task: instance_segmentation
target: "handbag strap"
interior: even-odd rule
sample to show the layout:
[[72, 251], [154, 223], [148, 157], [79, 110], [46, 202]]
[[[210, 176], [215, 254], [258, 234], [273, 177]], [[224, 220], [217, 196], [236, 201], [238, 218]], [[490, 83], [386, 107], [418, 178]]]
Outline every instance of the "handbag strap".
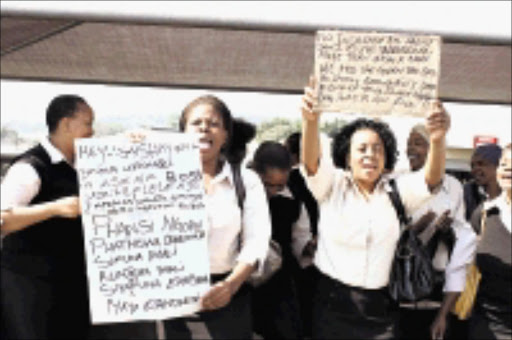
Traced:
[[[241, 212], [242, 218], [241, 225], [243, 230], [243, 205], [245, 200], [246, 194], [245, 186], [242, 179], [241, 172], [241, 167], [240, 163], [233, 163], [229, 162], [232, 170], [234, 186], [238, 204]], [[241, 250], [242, 248], [242, 233], [239, 233], [238, 238], [238, 249]]]
[[487, 210], [482, 208], [482, 215], [480, 221], [480, 225], [479, 238], [482, 238], [483, 235], [486, 227], [487, 214]]
[[406, 227], [409, 223], [410, 219], [406, 216], [405, 208], [403, 204], [397, 187], [395, 179], [391, 179], [389, 180], [390, 190], [388, 190], [388, 194], [399, 219], [401, 227], [401, 229]]
[[240, 163], [229, 163], [231, 167], [233, 175], [233, 179], [238, 203], [240, 209], [243, 210], [243, 204], [245, 200], [246, 194], [245, 186], [244, 185], [241, 174], [241, 167]]

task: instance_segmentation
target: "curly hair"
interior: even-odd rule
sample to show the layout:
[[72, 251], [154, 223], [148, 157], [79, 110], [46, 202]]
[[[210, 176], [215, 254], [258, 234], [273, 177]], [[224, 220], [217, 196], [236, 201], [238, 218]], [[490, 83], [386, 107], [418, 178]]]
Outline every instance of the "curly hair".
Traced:
[[342, 127], [339, 132], [335, 134], [332, 143], [332, 158], [336, 166], [344, 169], [348, 169], [347, 156], [350, 151], [350, 145], [353, 134], [359, 130], [364, 129], [368, 129], [373, 131], [378, 134], [383, 143], [385, 151], [385, 169], [392, 171], [396, 163], [398, 155], [397, 144], [396, 139], [388, 124], [384, 122], [370, 119], [360, 118]]

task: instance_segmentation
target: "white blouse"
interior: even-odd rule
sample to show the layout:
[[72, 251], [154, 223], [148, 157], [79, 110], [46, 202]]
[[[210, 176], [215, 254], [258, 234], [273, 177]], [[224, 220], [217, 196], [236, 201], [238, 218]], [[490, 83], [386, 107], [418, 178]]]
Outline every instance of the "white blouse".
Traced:
[[[38, 193], [41, 185], [41, 180], [35, 168], [30, 164], [24, 161], [18, 161], [9, 168], [1, 184], [1, 209], [4, 210], [19, 206], [27, 206]], [[43, 138], [40, 143], [41, 145], [48, 154], [52, 163], [55, 164], [66, 160], [61, 152], [61, 151], [51, 144], [48, 138]]]
[[[302, 168], [309, 188], [319, 203], [320, 209], [320, 219], [318, 229], [318, 247], [313, 261], [320, 271], [327, 275], [348, 285], [370, 289], [380, 289], [388, 284], [391, 265], [399, 235], [399, 221], [395, 210], [388, 195], [389, 185], [389, 176], [383, 176], [376, 186], [372, 194], [367, 198], [362, 194], [352, 178], [350, 173], [341, 169], [337, 169], [326, 159], [322, 157], [317, 173], [313, 176], [307, 176], [307, 172]], [[403, 175], [396, 179], [397, 186], [405, 208], [408, 214], [423, 203], [431, 195], [426, 183], [424, 170], [419, 172]]]
[[[210, 193], [205, 195], [205, 200], [208, 223], [207, 227], [210, 268], [211, 274], [218, 274], [228, 272], [239, 262], [250, 264], [262, 263], [266, 256], [271, 235], [271, 219], [266, 196], [262, 182], [252, 170], [242, 168], [241, 172], [246, 191], [246, 195], [243, 206], [243, 218], [241, 215], [230, 165], [225, 163], [220, 173], [212, 180]], [[242, 247], [239, 251], [240, 238], [238, 233], [242, 232]]]

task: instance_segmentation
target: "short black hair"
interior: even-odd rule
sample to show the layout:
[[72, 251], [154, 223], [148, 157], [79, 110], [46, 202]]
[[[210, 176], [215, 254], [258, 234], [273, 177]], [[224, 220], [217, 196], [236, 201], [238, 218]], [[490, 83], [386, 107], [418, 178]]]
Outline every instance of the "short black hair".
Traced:
[[77, 95], [65, 94], [56, 97], [51, 101], [46, 111], [46, 121], [48, 129], [50, 134], [54, 132], [57, 128], [58, 124], [63, 118], [68, 117], [72, 117], [78, 109], [78, 104], [88, 105], [86, 101], [81, 97]]
[[300, 132], [297, 132], [290, 134], [286, 139], [284, 144], [291, 154], [294, 155], [299, 156], [301, 147], [300, 145], [301, 143], [301, 134]]
[[223, 147], [222, 153], [225, 154], [227, 150], [229, 150], [232, 138], [233, 132], [233, 120], [232, 115], [226, 104], [221, 100], [217, 97], [212, 95], [204, 95], [199, 97], [198, 97], [188, 104], [183, 110], [180, 117], [179, 122], [179, 131], [182, 132], [184, 131], [188, 118], [190, 111], [191, 111], [198, 106], [203, 104], [210, 105], [214, 110], [220, 114], [222, 119], [224, 128], [227, 132], [227, 138], [225, 147]]
[[252, 165], [252, 167], [257, 173], [262, 174], [269, 168], [276, 168], [282, 170], [291, 170], [291, 158], [289, 152], [284, 145], [274, 141], [265, 141], [259, 145], [254, 154]]
[[396, 139], [388, 124], [382, 121], [374, 120], [363, 118], [359, 118], [344, 126], [335, 135], [332, 142], [332, 157], [333, 161], [336, 166], [348, 170], [347, 157], [350, 151], [350, 146], [352, 135], [357, 131], [363, 129], [368, 129], [373, 131], [378, 134], [383, 143], [385, 151], [385, 169], [392, 171], [397, 161], [398, 153]]

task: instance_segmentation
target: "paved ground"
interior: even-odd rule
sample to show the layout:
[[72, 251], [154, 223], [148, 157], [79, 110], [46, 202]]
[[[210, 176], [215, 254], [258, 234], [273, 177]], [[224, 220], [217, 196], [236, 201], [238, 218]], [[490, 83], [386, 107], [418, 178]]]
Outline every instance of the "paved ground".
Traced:
[[[203, 323], [198, 321], [196, 322], [187, 322], [187, 326], [188, 326], [192, 333], [192, 339], [212, 339], [207, 329]], [[157, 329], [158, 339], [164, 340], [165, 339], [162, 322], [157, 322]], [[262, 340], [263, 338], [254, 332], [252, 340]]]

